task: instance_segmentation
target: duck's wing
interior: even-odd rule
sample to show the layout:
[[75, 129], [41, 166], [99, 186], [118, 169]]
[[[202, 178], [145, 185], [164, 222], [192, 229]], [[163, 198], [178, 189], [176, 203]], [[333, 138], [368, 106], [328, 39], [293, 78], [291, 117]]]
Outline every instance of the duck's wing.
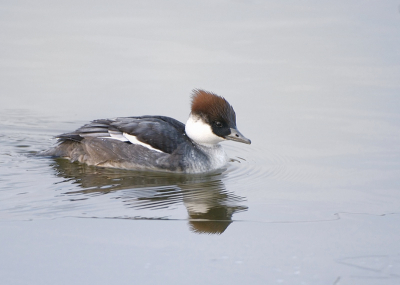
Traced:
[[58, 136], [60, 142], [69, 141], [75, 141], [79, 142], [86, 138], [97, 138], [112, 139], [136, 145], [141, 145], [155, 151], [166, 153], [171, 153], [182, 143], [188, 140], [185, 131], [185, 125], [173, 118], [161, 116], [142, 116], [140, 117], [124, 117], [112, 119], [102, 119], [93, 121], [85, 125], [73, 132], [62, 134]]

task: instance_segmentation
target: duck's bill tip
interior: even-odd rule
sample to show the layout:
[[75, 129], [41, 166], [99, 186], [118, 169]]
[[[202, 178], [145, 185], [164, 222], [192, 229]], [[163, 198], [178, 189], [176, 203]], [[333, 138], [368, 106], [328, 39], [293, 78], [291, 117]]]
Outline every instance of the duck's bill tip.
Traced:
[[251, 140], [242, 135], [237, 129], [235, 129], [231, 128], [231, 134], [230, 134], [226, 136], [225, 135], [225, 139], [230, 140], [247, 144], [251, 144]]

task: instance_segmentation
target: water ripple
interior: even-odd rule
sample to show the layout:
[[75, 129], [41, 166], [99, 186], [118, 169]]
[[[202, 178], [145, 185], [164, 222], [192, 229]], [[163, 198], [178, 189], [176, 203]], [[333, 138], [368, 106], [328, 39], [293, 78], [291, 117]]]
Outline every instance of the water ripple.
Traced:
[[[287, 170], [286, 165], [291, 162], [290, 158], [251, 146], [233, 145], [225, 145], [228, 154], [232, 157], [232, 161], [227, 169], [205, 174], [190, 175], [132, 171], [94, 167], [59, 159], [39, 158], [33, 155], [38, 151], [48, 148], [53, 142], [47, 128], [52, 125], [49, 119], [43, 118], [38, 119], [44, 131], [34, 127], [35, 116], [30, 117], [25, 114], [23, 119], [17, 114], [8, 115], [7, 127], [0, 138], [2, 164], [1, 177], [5, 192], [1, 199], [2, 205], [1, 210], [5, 211], [8, 217], [25, 219], [40, 218], [53, 218], [70, 216], [81, 217], [115, 218], [170, 219], [187, 219], [191, 230], [201, 233], [221, 233], [229, 226], [235, 213], [247, 210], [247, 199], [226, 186], [234, 184], [249, 187], [260, 184], [267, 179], [288, 179], [295, 175]], [[61, 129], [50, 133], [60, 133]], [[25, 125], [25, 119], [31, 123]]]
[[228, 153], [240, 153], [240, 156], [233, 156], [231, 164], [227, 171], [228, 175], [227, 179], [232, 182], [243, 183], [247, 185], [257, 185], [268, 179], [290, 180], [295, 179], [299, 174], [288, 168], [288, 165], [296, 164], [293, 158], [278, 153], [274, 153], [267, 149], [261, 149], [253, 146], [249, 147], [235, 146], [230, 146], [226, 148]]

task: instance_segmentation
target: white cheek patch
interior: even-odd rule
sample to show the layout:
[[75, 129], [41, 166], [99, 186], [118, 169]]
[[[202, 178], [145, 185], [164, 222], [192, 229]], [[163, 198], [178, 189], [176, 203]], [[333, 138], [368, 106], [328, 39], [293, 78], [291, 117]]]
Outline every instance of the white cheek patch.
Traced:
[[151, 150], [152, 150], [163, 153], [165, 153], [160, 150], [155, 148], [154, 148], [151, 146], [138, 140], [137, 140], [136, 136], [131, 135], [126, 133], [123, 133], [123, 135], [127, 140], [133, 144], [137, 144], [147, 148]]
[[222, 138], [216, 135], [212, 132], [211, 126], [205, 123], [203, 119], [197, 116], [195, 116], [191, 114], [185, 126], [185, 130], [187, 135], [194, 141], [197, 143], [202, 144], [209, 145], [213, 145], [225, 140], [225, 139]]

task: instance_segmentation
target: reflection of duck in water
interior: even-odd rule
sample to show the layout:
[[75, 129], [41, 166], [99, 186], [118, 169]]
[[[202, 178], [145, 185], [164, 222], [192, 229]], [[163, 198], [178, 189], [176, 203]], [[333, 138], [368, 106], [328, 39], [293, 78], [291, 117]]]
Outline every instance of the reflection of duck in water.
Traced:
[[[72, 202], [77, 198], [81, 199], [84, 194], [88, 200], [96, 194], [108, 194], [113, 193], [112, 199], [119, 199], [126, 207], [138, 210], [153, 209], [152, 210], [173, 208], [182, 203], [186, 208], [189, 215], [189, 223], [191, 231], [199, 233], [221, 234], [232, 222], [232, 217], [234, 213], [247, 210], [247, 206], [241, 205], [246, 199], [226, 190], [222, 180], [225, 174], [219, 173], [197, 175], [171, 174], [148, 172], [137, 172], [115, 169], [93, 167], [75, 163], [71, 164], [67, 160], [57, 159], [53, 165], [58, 176], [75, 181], [83, 189], [68, 192], [63, 194], [68, 196]], [[129, 219], [151, 219], [155, 216], [135, 216], [133, 217], [123, 217]], [[154, 215], [158, 211], [150, 211]]]
[[199, 233], [222, 234], [232, 221], [232, 217], [235, 212], [247, 210], [247, 207], [239, 205], [244, 201], [244, 198], [233, 194], [226, 191], [223, 183], [220, 179], [208, 182], [203, 182], [190, 185], [191, 189], [186, 191], [189, 195], [183, 195], [183, 201], [189, 215], [189, 223], [192, 231]]
[[250, 144], [250, 140], [244, 137], [238, 130], [236, 124], [236, 115], [231, 105], [223, 98], [212, 93], [201, 90], [195, 90], [192, 99], [191, 113], [186, 125], [170, 117], [156, 116], [127, 117], [123, 118], [96, 120], [72, 132], [59, 135], [59, 144], [50, 150], [40, 153], [44, 155], [67, 158], [73, 161], [77, 161], [92, 165], [125, 169], [148, 170], [182, 173], [201, 173], [213, 171], [224, 167], [228, 163], [228, 158], [223, 148], [219, 143], [226, 140], [230, 140]]

